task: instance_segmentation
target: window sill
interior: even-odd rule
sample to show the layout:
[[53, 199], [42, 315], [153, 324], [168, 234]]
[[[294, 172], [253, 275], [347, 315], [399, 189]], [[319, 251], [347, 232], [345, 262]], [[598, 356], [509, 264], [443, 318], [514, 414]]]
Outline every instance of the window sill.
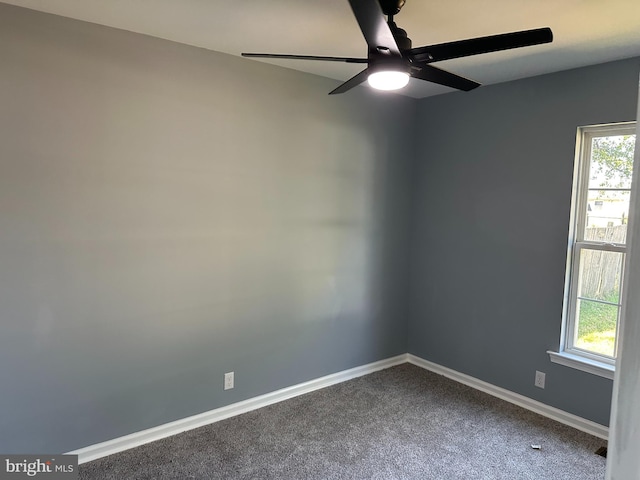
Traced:
[[589, 359], [573, 354], [565, 352], [560, 352], [548, 351], [551, 362], [573, 368], [609, 379], [614, 379], [615, 367], [616, 366], [594, 360]]

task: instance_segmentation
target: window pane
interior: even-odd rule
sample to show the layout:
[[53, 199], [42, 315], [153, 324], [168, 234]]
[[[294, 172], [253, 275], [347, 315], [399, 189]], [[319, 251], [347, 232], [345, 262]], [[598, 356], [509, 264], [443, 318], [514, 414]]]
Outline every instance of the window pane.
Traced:
[[618, 314], [619, 307], [613, 305], [609, 305], [587, 300], [578, 300], [577, 336], [575, 343], [575, 347], [595, 353], [614, 357], [615, 351], [615, 344]]
[[629, 209], [630, 191], [611, 191], [589, 190], [588, 194], [584, 238], [586, 240], [622, 244], [626, 244], [626, 238]]
[[589, 188], [624, 188], [629, 189], [631, 186], [635, 141], [635, 135], [619, 135], [615, 136], [594, 137], [591, 142], [591, 158], [589, 180]]
[[578, 282], [578, 297], [603, 301], [614, 303], [619, 303], [623, 261], [624, 257], [624, 253], [596, 250], [583, 248], [580, 252], [580, 266]]

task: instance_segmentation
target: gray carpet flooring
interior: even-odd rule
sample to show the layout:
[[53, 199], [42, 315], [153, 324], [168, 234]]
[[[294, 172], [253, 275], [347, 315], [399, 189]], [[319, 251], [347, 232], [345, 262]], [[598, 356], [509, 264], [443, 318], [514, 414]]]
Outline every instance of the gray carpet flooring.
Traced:
[[[604, 478], [606, 459], [593, 453], [606, 442], [412, 365], [403, 364], [194, 430], [81, 465], [79, 472], [81, 479], [337, 479], [433, 479], [584, 480]], [[531, 449], [532, 444], [541, 446], [540, 450]]]

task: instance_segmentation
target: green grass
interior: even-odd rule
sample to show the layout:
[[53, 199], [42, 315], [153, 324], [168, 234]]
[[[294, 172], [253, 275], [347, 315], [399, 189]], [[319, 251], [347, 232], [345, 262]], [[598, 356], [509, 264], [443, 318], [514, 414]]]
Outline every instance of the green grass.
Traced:
[[[581, 301], [579, 314], [577, 347], [586, 350], [610, 356], [614, 355], [618, 309], [616, 306], [586, 301]], [[605, 301], [616, 301], [617, 299], [614, 295], [613, 298], [606, 298]]]

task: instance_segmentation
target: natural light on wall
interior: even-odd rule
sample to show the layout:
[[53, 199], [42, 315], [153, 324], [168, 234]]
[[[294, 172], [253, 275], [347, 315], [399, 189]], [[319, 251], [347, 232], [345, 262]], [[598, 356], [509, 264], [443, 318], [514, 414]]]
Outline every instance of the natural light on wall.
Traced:
[[409, 81], [409, 74], [402, 71], [381, 71], [372, 73], [368, 77], [368, 82], [371, 87], [380, 90], [396, 90], [405, 87]]

